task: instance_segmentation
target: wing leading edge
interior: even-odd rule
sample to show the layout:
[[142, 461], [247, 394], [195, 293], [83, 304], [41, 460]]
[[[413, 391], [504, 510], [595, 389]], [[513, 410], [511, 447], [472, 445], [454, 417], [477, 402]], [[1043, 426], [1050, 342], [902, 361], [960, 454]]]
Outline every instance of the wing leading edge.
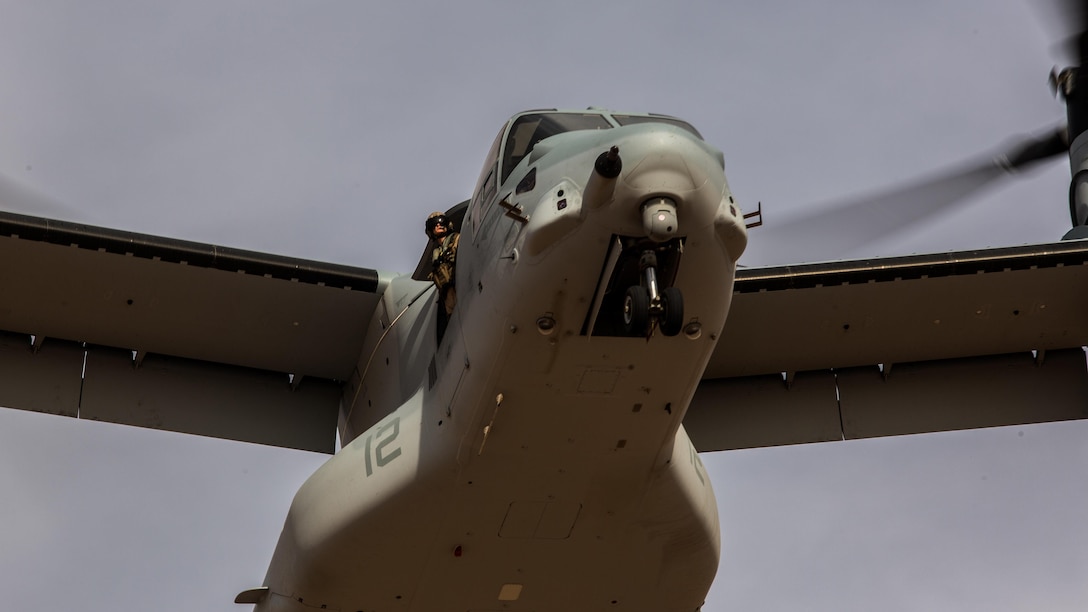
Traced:
[[738, 271], [730, 316], [685, 420], [685, 426], [699, 450], [719, 450], [1088, 418], [1088, 374], [1083, 348], [1088, 342], [1088, 246], [1084, 240], [1045, 245]]
[[333, 451], [341, 382], [349, 379], [359, 359], [369, 321], [387, 282], [374, 270], [322, 263], [0, 212], [0, 405], [4, 406], [323, 452]]

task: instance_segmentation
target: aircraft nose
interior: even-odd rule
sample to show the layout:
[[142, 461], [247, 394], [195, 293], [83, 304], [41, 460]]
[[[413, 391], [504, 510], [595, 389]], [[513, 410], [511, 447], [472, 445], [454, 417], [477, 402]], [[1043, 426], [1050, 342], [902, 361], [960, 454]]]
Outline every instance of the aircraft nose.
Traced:
[[[618, 237], [645, 238], [659, 244], [680, 238], [714, 234], [735, 262], [746, 245], [746, 235], [738, 207], [734, 205], [725, 178], [721, 153], [688, 132], [662, 124], [642, 124], [605, 130], [600, 133], [573, 133], [571, 150], [578, 149], [578, 155], [559, 171], [573, 177], [588, 171], [578, 199], [569, 203], [563, 189], [555, 189], [533, 211], [525, 234], [524, 253], [532, 258], [539, 255], [585, 223]], [[565, 179], [564, 187], [579, 187], [572, 179]]]
[[622, 183], [628, 190], [647, 193], [660, 192], [668, 192], [681, 196], [696, 191], [708, 182], [708, 169], [705, 162], [709, 161], [710, 156], [688, 137], [674, 134], [662, 135], [651, 133], [652, 137], [646, 142], [635, 142], [624, 151], [626, 159], [632, 159], [632, 154], [641, 157], [623, 177]]
[[645, 236], [656, 242], [664, 242], [676, 237], [687, 235], [714, 222], [727, 189], [720, 161], [706, 145], [685, 132], [664, 127], [635, 130], [616, 144], [623, 166], [607, 204], [608, 213], [617, 225], [617, 233], [634, 236]]

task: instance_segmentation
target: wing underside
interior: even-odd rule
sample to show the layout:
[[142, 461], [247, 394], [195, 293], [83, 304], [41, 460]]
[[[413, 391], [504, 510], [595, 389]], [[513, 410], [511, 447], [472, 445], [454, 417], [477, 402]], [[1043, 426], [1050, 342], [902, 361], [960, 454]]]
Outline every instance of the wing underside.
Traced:
[[256, 253], [0, 212], [0, 406], [325, 452], [333, 451], [341, 382], [349, 379], [358, 360], [369, 320], [384, 288], [377, 271]]
[[1088, 247], [1084, 241], [1058, 244], [776, 268], [739, 270], [729, 319], [684, 423], [699, 450], [716, 450], [836, 440], [1088, 418], [1088, 378], [1083, 347], [1088, 342]]

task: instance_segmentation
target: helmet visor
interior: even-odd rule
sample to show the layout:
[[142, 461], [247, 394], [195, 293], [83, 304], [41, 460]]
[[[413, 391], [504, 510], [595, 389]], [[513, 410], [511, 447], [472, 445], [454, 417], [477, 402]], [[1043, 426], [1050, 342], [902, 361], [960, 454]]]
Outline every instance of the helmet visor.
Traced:
[[436, 227], [441, 226], [445, 227], [447, 230], [450, 229], [450, 221], [445, 215], [433, 216], [426, 221], [426, 232], [429, 234], [433, 234]]

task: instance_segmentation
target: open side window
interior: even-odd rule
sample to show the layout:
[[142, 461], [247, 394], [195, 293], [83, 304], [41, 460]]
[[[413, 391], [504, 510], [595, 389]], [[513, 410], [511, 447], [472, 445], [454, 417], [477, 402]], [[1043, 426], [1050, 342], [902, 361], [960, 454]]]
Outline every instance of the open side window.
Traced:
[[[431, 270], [431, 254], [432, 242], [426, 239], [426, 244], [416, 268], [412, 275], [413, 280], [429, 280], [428, 275]], [[454, 232], [461, 232], [467, 211], [469, 207], [469, 201], [466, 200], [447, 210], [445, 214], [451, 223], [451, 230]]]

